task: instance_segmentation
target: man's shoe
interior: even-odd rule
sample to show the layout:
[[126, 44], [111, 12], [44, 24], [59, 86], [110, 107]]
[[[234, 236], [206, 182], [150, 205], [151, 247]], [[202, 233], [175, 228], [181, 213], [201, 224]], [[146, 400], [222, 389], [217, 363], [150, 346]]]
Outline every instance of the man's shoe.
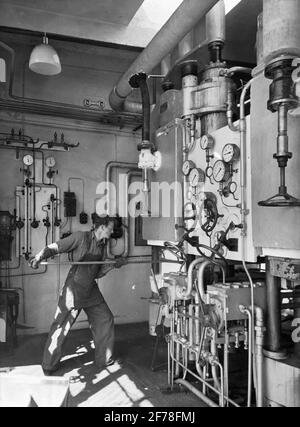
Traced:
[[122, 359], [118, 358], [114, 359], [109, 360], [111, 361], [106, 362], [105, 366], [107, 367], [117, 364], [121, 366], [123, 365], [123, 363]]
[[106, 368], [114, 365], [117, 364], [121, 366], [123, 365], [123, 363], [121, 359], [119, 358], [115, 359], [111, 359], [107, 362], [103, 364], [100, 365], [96, 363], [94, 363], [94, 367], [95, 366], [97, 370], [102, 370]]
[[43, 370], [44, 375], [47, 376], [51, 376], [55, 375], [55, 374], [59, 368], [58, 367], [54, 369], [49, 370], [51, 369], [46, 369], [42, 368]]

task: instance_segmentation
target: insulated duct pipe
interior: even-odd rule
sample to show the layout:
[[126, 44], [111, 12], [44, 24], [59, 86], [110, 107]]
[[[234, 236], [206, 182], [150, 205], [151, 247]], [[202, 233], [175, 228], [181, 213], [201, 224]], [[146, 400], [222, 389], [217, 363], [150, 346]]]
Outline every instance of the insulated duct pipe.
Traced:
[[112, 109], [116, 111], [121, 111], [125, 109], [124, 103], [132, 90], [129, 81], [132, 75], [142, 72], [149, 74], [181, 41], [193, 28], [219, 0], [184, 0], [184, 1], [139, 56], [128, 70], [121, 78], [118, 83], [113, 89], [109, 98]]

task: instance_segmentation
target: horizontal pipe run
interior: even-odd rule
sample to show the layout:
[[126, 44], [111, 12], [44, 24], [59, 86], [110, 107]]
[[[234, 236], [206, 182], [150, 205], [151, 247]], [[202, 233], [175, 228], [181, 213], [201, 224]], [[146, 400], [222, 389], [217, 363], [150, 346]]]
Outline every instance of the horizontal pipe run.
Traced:
[[127, 98], [131, 93], [132, 89], [129, 83], [130, 78], [134, 75], [141, 72], [148, 74], [167, 56], [198, 23], [219, 0], [184, 0], [167, 22], [138, 57], [112, 90], [110, 96], [110, 104], [113, 110], [117, 111], [121, 111], [125, 108], [124, 104]]
[[[175, 357], [171, 349], [171, 344], [170, 347], [170, 356], [173, 362], [175, 361], [177, 365], [184, 369], [185, 370], [193, 377], [199, 381], [212, 391], [216, 393], [219, 396], [221, 396], [221, 392], [214, 388], [208, 381], [203, 379], [198, 375], [194, 373], [191, 369], [187, 368], [177, 359]], [[228, 397], [224, 395], [224, 400], [230, 404], [235, 407], [239, 407], [241, 406]], [[182, 345], [182, 343], [178, 341], [174, 340], [173, 341], [178, 343], [176, 344]], [[192, 351], [197, 354], [193, 349], [189, 349]]]
[[218, 408], [219, 406], [201, 392], [191, 384], [187, 381], [179, 379], [175, 381], [175, 383], [183, 386], [193, 393], [198, 397], [206, 404], [210, 407], [213, 407]]

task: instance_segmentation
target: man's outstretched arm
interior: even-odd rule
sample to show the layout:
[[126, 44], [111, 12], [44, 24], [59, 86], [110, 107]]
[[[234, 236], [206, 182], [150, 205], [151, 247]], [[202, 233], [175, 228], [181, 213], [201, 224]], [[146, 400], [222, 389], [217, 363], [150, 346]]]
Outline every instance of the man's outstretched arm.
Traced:
[[51, 244], [42, 249], [37, 255], [30, 260], [30, 265], [33, 269], [37, 269], [42, 261], [46, 260], [49, 258], [53, 257], [59, 253], [58, 248], [58, 244], [56, 243], [52, 243], [54, 244]]
[[34, 257], [30, 261], [29, 263], [32, 268], [37, 269], [42, 261], [46, 260], [55, 256], [56, 255], [70, 252], [77, 248], [83, 239], [83, 232], [76, 232], [64, 239], [62, 239], [55, 243], [48, 245], [43, 249]]

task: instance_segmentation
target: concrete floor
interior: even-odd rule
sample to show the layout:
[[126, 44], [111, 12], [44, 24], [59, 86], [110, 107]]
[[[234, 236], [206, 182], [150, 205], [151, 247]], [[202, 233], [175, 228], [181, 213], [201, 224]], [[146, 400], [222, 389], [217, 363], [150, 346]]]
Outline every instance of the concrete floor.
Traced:
[[[67, 339], [60, 369], [56, 375], [61, 378], [70, 379], [70, 393], [67, 405], [71, 407], [201, 407], [206, 406], [190, 392], [183, 391], [179, 393], [169, 393], [168, 389], [166, 364], [167, 358], [167, 346], [164, 341], [160, 342], [156, 359], [154, 364], [155, 370], [151, 369], [155, 339], [149, 335], [147, 323], [116, 326], [115, 356], [121, 358], [122, 363], [107, 368], [100, 372], [96, 372], [93, 365], [93, 351], [90, 330], [71, 331]], [[40, 365], [44, 346], [46, 339], [46, 335], [20, 337], [17, 348], [10, 355], [0, 348], [0, 368], [7, 367], [13, 368], [9, 375], [36, 375], [43, 376]]]

